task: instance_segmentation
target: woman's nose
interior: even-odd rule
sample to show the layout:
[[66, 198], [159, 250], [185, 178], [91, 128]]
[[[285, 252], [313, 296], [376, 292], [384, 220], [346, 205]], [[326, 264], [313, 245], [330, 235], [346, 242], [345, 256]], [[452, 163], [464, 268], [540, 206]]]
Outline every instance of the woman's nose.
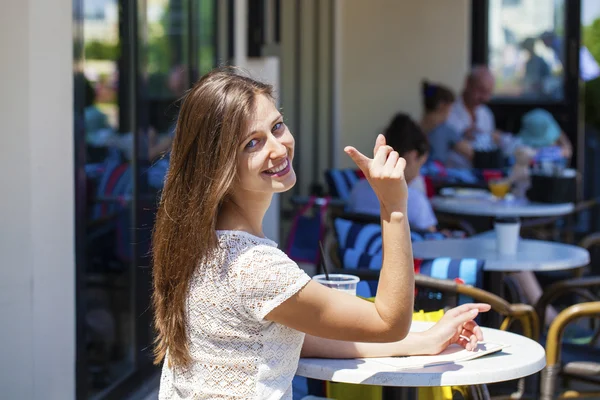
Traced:
[[281, 139], [281, 138], [276, 137], [273, 135], [271, 135], [270, 140], [270, 151], [273, 157], [273, 158], [277, 158], [285, 156], [287, 153], [287, 148]]

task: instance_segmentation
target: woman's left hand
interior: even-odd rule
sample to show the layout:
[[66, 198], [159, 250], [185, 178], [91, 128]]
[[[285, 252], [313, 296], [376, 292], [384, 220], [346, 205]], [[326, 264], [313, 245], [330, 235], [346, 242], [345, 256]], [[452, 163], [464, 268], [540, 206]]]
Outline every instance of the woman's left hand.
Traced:
[[425, 345], [422, 354], [438, 354], [452, 344], [457, 344], [468, 350], [474, 350], [479, 342], [483, 340], [483, 334], [481, 329], [474, 320], [479, 313], [489, 311], [491, 307], [489, 304], [477, 303], [468, 303], [452, 309], [445, 313], [441, 320], [432, 327], [423, 333]]

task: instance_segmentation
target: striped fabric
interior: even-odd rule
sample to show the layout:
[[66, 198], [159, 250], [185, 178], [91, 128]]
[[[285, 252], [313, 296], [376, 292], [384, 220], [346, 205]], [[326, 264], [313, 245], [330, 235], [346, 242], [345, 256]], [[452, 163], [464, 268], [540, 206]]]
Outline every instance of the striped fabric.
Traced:
[[[334, 228], [338, 245], [339, 256], [345, 268], [352, 269], [373, 269], [377, 270], [381, 268], [382, 257], [381, 253], [382, 249], [382, 244], [381, 227], [379, 224], [358, 222], [342, 218], [336, 218], [334, 222]], [[446, 237], [438, 232], [421, 232], [411, 231], [411, 241], [415, 242], [427, 240], [441, 240]]]
[[411, 229], [411, 241], [414, 242], [418, 242], [428, 240], [442, 240], [446, 238], [443, 233], [437, 232], [420, 232], [412, 231]]
[[[338, 255], [345, 269], [365, 269], [380, 270], [382, 263], [382, 242], [381, 225], [372, 223], [362, 223], [342, 218], [335, 218], [334, 223], [334, 229], [338, 245]], [[425, 260], [415, 260], [415, 272], [440, 279], [458, 280], [463, 283], [482, 288], [483, 280], [483, 271], [484, 261], [475, 259], [461, 259], [437, 258]], [[360, 283], [356, 294], [365, 297], [376, 294], [377, 283], [373, 282]], [[427, 234], [423, 235], [411, 231], [411, 240], [415, 241], [443, 239], [443, 235], [439, 236]], [[441, 300], [442, 294], [429, 291], [427, 295], [433, 300]], [[463, 304], [473, 300], [460, 295], [458, 304]]]
[[[481, 288], [483, 283], [483, 271], [484, 261], [470, 258], [461, 259], [441, 258], [435, 258], [437, 259], [423, 260], [416, 272], [428, 276], [439, 279], [458, 280], [462, 283]], [[461, 295], [458, 299], [458, 304], [463, 304], [472, 301], [471, 298]]]
[[356, 222], [341, 218], [334, 219], [334, 228], [338, 245], [339, 257], [343, 264], [344, 268], [353, 269], [380, 269], [382, 261], [382, 245], [381, 226], [378, 224], [365, 224]]
[[[458, 280], [463, 283], [482, 288], [483, 272], [484, 261], [473, 259], [463, 259], [435, 258], [437, 259], [420, 260], [416, 264], [415, 272], [435, 278], [441, 279]], [[443, 294], [429, 289], [418, 289], [417, 302], [417, 307], [421, 306], [428, 309], [435, 309], [446, 306]], [[366, 298], [375, 296], [377, 289], [377, 281], [360, 281], [357, 290], [357, 295]], [[469, 297], [460, 295], [457, 300], [458, 304], [463, 304], [474, 301]], [[432, 306], [428, 306], [428, 304], [436, 304]], [[423, 299], [427, 300], [423, 303]]]
[[357, 169], [331, 169], [326, 171], [325, 172], [325, 179], [327, 183], [330, 196], [344, 200], [349, 199], [350, 194], [355, 183], [361, 178]]

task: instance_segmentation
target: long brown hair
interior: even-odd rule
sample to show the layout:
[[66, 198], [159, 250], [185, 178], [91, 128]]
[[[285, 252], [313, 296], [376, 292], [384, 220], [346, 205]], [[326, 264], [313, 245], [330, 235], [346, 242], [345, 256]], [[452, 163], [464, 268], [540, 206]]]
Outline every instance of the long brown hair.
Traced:
[[190, 282], [194, 272], [217, 247], [216, 220], [220, 207], [236, 177], [236, 163], [241, 139], [255, 110], [256, 97], [261, 94], [272, 97], [272, 87], [241, 75], [233, 68], [221, 68], [204, 75], [186, 95], [177, 121], [169, 168], [162, 193], [153, 234], [153, 302], [157, 335], [155, 342], [155, 363], [160, 363], [168, 351], [170, 364], [176, 366], [187, 366], [191, 361], [188, 344], [186, 313], [186, 303]]

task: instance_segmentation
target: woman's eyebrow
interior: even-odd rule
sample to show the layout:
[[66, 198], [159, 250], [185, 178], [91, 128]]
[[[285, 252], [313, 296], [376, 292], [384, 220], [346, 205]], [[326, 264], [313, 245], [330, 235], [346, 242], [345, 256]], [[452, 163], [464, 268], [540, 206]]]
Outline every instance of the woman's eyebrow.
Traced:
[[[277, 113], [277, 114], [273, 120], [272, 121], [270, 126], [271, 126], [277, 122], [278, 120], [282, 118], [282, 114], [281, 113]], [[254, 130], [244, 137], [243, 142], [244, 142], [249, 138], [255, 134], [259, 132], [259, 130]]]

